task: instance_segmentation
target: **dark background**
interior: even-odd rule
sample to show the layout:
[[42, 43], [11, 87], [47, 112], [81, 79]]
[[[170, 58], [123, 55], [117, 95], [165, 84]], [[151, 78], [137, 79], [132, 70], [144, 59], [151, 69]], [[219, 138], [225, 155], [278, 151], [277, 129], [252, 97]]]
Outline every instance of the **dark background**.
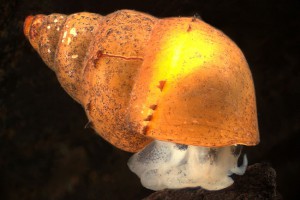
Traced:
[[258, 162], [269, 162], [277, 172], [278, 189], [285, 199], [300, 199], [299, 189], [300, 167], [299, 99], [300, 15], [300, 1], [232, 0], [126, 0], [82, 0], [78, 1], [56, 0], [15, 0], [1, 1], [0, 8], [0, 106], [0, 199], [141, 199], [152, 192], [142, 188], [137, 177], [128, 170], [126, 163], [130, 154], [114, 148], [94, 133], [92, 129], [84, 129], [87, 119], [82, 108], [64, 92], [58, 83], [54, 74], [41, 60], [25, 38], [22, 31], [23, 21], [27, 15], [36, 14], [64, 13], [68, 14], [81, 11], [97, 12], [104, 15], [125, 8], [143, 11], [158, 17], [199, 15], [208, 23], [220, 29], [236, 42], [245, 54], [253, 74], [257, 97], [258, 115], [261, 138], [261, 142], [258, 146], [245, 148], [250, 164]]

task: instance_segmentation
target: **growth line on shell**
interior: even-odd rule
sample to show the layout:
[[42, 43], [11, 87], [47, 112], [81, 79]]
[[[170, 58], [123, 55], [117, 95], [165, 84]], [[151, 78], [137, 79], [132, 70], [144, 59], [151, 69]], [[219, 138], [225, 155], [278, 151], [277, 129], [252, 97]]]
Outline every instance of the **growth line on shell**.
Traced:
[[139, 57], [128, 57], [119, 55], [115, 55], [106, 53], [101, 52], [103, 51], [98, 51], [97, 54], [97, 60], [102, 57], [106, 57], [119, 58], [127, 60], [138, 60], [143, 61], [143, 58]]

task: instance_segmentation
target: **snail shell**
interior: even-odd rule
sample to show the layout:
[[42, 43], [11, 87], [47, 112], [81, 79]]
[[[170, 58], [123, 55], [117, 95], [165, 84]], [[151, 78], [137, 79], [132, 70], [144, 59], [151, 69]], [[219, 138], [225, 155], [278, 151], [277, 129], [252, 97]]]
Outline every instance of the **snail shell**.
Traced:
[[121, 10], [105, 16], [92, 13], [76, 13], [68, 16], [60, 14], [28, 16], [25, 22], [24, 31], [26, 36], [48, 66], [55, 71], [59, 81], [68, 94], [83, 106], [93, 128], [106, 140], [117, 147], [126, 151], [136, 152], [144, 147], [154, 139], [169, 141], [176, 143], [208, 147], [218, 147], [238, 144], [249, 145], [256, 145], [259, 141], [255, 97], [253, 82], [248, 65], [242, 53], [235, 43], [220, 31], [200, 20], [195, 18], [173, 18], [159, 19], [144, 13], [128, 10]]

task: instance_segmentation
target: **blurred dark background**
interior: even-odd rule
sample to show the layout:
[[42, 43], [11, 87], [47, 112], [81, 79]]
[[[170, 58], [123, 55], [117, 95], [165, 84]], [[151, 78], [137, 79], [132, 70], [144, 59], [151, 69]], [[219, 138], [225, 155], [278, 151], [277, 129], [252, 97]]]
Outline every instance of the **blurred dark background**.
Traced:
[[95, 134], [92, 129], [84, 129], [87, 119], [82, 108], [64, 92], [58, 83], [54, 74], [42, 61], [23, 35], [22, 28], [25, 16], [35, 14], [64, 13], [68, 14], [81, 11], [97, 12], [104, 15], [123, 8], [143, 11], [158, 17], [200, 15], [204, 21], [220, 29], [236, 42], [245, 54], [253, 74], [256, 90], [261, 143], [255, 147], [245, 148], [250, 164], [258, 162], [268, 162], [277, 172], [278, 190], [285, 199], [300, 199], [299, 189], [300, 167], [299, 155], [300, 145], [299, 101], [300, 33], [300, 1], [278, 0], [240, 0], [153, 0], [149, 1], [137, 0], [82, 0], [78, 1], [56, 0], [13, 0], [7, 1], [1, 0], [0, 9], [0, 162], [0, 199], [111, 199], [141, 199], [152, 192], [141, 187], [137, 177], [128, 170], [126, 163], [131, 154], [116, 149]]

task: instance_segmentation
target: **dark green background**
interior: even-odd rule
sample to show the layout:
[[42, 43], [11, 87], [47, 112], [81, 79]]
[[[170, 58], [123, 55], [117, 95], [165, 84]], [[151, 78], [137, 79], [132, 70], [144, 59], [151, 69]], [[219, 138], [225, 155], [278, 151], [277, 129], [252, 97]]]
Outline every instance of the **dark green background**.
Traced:
[[23, 21], [27, 15], [38, 14], [63, 13], [68, 14], [81, 11], [97, 12], [104, 15], [120, 9], [133, 9], [146, 12], [158, 17], [199, 15], [208, 23], [222, 30], [238, 44], [246, 56], [253, 74], [256, 89], [261, 143], [256, 147], [245, 148], [250, 164], [258, 162], [269, 162], [277, 171], [278, 189], [285, 199], [300, 199], [299, 188], [300, 169], [299, 154], [300, 147], [299, 118], [299, 97], [300, 17], [300, 1], [232, 0], [104, 0], [69, 1], [65, 0], [15, 0], [5, 1], [1, 0], [0, 9], [0, 123], [0, 199], [130, 199], [141, 199], [152, 192], [142, 188], [137, 177], [125, 166], [130, 154], [114, 148], [99, 137], [90, 129], [84, 129], [87, 119], [82, 108], [65, 93], [59, 85], [53, 72], [44, 64], [25, 38], [22, 31]]

